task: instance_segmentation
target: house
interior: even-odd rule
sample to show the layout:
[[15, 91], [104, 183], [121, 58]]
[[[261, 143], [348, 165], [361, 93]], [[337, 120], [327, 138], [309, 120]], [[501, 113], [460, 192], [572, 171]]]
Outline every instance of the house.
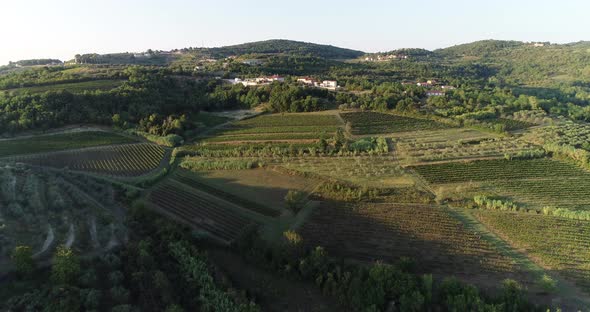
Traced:
[[245, 59], [247, 60], [243, 60], [242, 63], [247, 65], [254, 66], [258, 66], [263, 64], [263, 60], [257, 59]]
[[324, 80], [320, 85], [321, 89], [322, 88], [333, 90], [336, 90], [338, 86], [337, 85], [337, 81], [328, 80]]
[[440, 87], [442, 88], [440, 89], [451, 90], [457, 89], [453, 86], [448, 85], [444, 85]]
[[426, 96], [430, 97], [433, 96], [443, 96], [445, 95], [445, 91], [437, 90], [428, 90], [430, 91], [426, 91]]
[[316, 80], [312, 78], [308, 77], [297, 78], [297, 82], [302, 83], [306, 85], [316, 86], [316, 85], [320, 83]]
[[285, 78], [278, 75], [274, 75], [268, 78], [272, 81], [275, 81], [284, 82]]

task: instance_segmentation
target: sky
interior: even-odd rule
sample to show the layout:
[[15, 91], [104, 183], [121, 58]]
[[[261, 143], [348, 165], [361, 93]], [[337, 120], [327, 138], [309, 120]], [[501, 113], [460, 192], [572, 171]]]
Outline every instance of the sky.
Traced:
[[585, 16], [590, 10], [590, 0], [496, 0], [492, 1], [470, 0], [404, 0], [322, 1], [300, 0], [296, 1], [266, 0], [245, 1], [229, 0], [0, 0], [0, 65], [23, 59], [44, 58], [72, 59], [75, 54], [91, 53], [138, 52], [149, 49], [160, 50], [189, 47], [219, 46], [270, 39], [287, 39], [327, 44], [370, 52], [387, 51], [405, 47], [433, 49], [485, 39], [496, 39], [564, 43], [590, 39], [590, 19]]

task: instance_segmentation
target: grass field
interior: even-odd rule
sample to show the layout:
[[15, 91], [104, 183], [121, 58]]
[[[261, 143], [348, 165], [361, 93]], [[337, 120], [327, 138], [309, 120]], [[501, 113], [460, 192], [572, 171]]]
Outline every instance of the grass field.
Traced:
[[109, 132], [97, 131], [89, 131], [85, 132], [79, 132], [45, 135], [20, 139], [0, 140], [0, 157], [25, 154], [50, 152], [62, 150], [82, 148], [104, 145], [130, 143], [135, 142], [133, 139]]
[[81, 93], [85, 91], [102, 90], [108, 90], [116, 88], [123, 84], [124, 80], [94, 80], [90, 81], [67, 83], [29, 87], [5, 90], [8, 92], [15, 95], [21, 94], [27, 92], [32, 94], [39, 93], [43, 93], [49, 91], [54, 91], [65, 90], [72, 93]]
[[286, 159], [281, 161], [280, 166], [297, 171], [313, 173], [363, 186], [379, 188], [386, 187], [392, 187], [409, 186], [413, 185], [413, 179], [400, 167], [398, 162], [391, 156], [358, 156], [356, 157], [318, 158], [311, 157]]
[[290, 114], [279, 114], [263, 115], [235, 122], [220, 129], [209, 137], [204, 139], [205, 142], [237, 142], [260, 141], [286, 141], [309, 140], [317, 140], [324, 136], [329, 137], [333, 136], [338, 127], [342, 126], [341, 122], [335, 114], [306, 114], [292, 113]]
[[340, 115], [346, 122], [351, 124], [352, 128], [352, 133], [359, 135], [392, 133], [425, 130], [432, 130], [449, 128], [450, 126], [430, 120], [413, 118], [389, 114], [373, 112], [352, 112], [350, 113], [341, 113]]
[[[267, 169], [251, 169], [249, 170], [219, 170], [191, 172], [191, 178], [202, 184], [206, 187], [214, 189], [217, 192], [221, 191], [229, 194], [233, 197], [241, 198], [248, 202], [256, 204], [271, 210], [283, 211], [287, 208], [284, 201], [285, 196], [289, 190], [297, 190], [306, 192], [310, 192], [318, 185], [319, 181], [296, 176], [291, 176], [287, 175]], [[218, 193], [222, 199], [224, 196]]]
[[423, 138], [420, 140], [399, 140], [396, 146], [399, 157], [404, 159], [406, 163], [435, 161], [464, 160], [491, 157], [504, 157], [504, 155], [515, 155], [520, 152], [537, 150], [541, 151], [541, 148], [518, 139], [510, 138], [483, 138], [463, 139], [454, 141], [448, 140], [444, 141], [436, 140], [428, 141]]
[[20, 156], [10, 159], [15, 161], [40, 166], [58, 168], [67, 168], [74, 170], [116, 176], [120, 176], [131, 177], [146, 174], [159, 167], [166, 155], [166, 151], [161, 147], [157, 145], [145, 143], [139, 143], [135, 144], [128, 144], [91, 148], [86, 149], [25, 156]]
[[518, 248], [522, 249], [536, 261], [544, 267], [560, 274], [573, 281], [588, 293], [590, 293], [590, 265], [588, 261], [590, 244], [590, 222], [565, 219], [561, 218], [517, 213], [511, 213], [479, 210], [473, 213], [479, 220], [495, 232]]

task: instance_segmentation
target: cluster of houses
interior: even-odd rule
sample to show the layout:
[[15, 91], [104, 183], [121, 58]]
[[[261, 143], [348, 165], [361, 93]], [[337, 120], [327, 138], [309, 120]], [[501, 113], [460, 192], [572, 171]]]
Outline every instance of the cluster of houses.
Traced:
[[396, 54], [387, 54], [385, 55], [368, 56], [364, 58], [364, 61], [369, 62], [379, 62], [393, 60], [409, 59], [408, 55]]
[[308, 77], [297, 78], [297, 82], [308, 86], [327, 89], [330, 90], [334, 90], [338, 89], [337, 81], [331, 80], [318, 81], [318, 80]]
[[229, 80], [230, 83], [235, 84], [242, 84], [245, 86], [255, 86], [266, 85], [270, 84], [275, 81], [282, 82], [284, 81], [284, 77], [282, 77], [278, 75], [272, 75], [274, 76], [263, 77], [240, 79], [241, 78], [236, 78], [232, 80]]

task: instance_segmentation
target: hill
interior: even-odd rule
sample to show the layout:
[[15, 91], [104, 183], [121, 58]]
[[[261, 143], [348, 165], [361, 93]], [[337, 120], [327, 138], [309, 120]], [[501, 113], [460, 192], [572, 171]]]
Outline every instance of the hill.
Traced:
[[446, 48], [435, 50], [435, 53], [444, 57], [453, 57], [474, 56], [479, 57], [492, 55], [503, 50], [517, 47], [521, 47], [525, 45], [525, 43], [518, 41], [487, 40], [483, 40], [470, 43], [462, 44]]
[[364, 52], [327, 45], [316, 44], [312, 43], [279, 39], [270, 40], [247, 43], [236, 45], [208, 49], [213, 56], [226, 57], [232, 55], [257, 54], [280, 54], [303, 55], [311, 55], [324, 58], [339, 59], [355, 58], [364, 54]]

